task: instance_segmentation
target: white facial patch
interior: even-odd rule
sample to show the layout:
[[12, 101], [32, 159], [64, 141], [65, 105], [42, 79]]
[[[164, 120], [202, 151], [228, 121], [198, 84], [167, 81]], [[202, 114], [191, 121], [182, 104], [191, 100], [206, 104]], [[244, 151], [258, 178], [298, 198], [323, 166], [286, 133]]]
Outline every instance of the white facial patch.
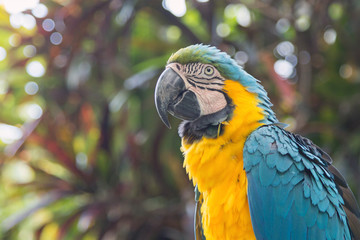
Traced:
[[206, 115], [211, 114], [217, 112], [226, 107], [227, 103], [224, 94], [218, 91], [210, 91], [206, 89], [201, 89], [192, 86], [188, 89], [194, 92], [198, 100], [200, 107], [201, 111], [201, 115]]
[[195, 93], [201, 110], [201, 115], [208, 115], [219, 111], [226, 107], [227, 103], [224, 93], [222, 91], [224, 84], [225, 79], [221, 75], [213, 65], [198, 63], [191, 63], [184, 65], [177, 63], [171, 63], [166, 66], [172, 68], [184, 81], [186, 89]]

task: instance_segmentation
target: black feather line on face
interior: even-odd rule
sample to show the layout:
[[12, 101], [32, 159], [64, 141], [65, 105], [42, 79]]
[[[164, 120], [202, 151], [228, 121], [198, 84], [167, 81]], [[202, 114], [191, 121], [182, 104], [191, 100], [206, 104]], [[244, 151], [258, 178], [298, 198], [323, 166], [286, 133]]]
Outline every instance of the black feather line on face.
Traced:
[[188, 77], [194, 78], [200, 80], [201, 80], [205, 79], [209, 81], [214, 79], [222, 81], [224, 81], [224, 79], [216, 76], [210, 77], [199, 77], [195, 75], [191, 75]]
[[190, 69], [190, 72], [193, 72], [194, 63], [193, 63], [189, 65]]
[[189, 78], [187, 79], [190, 84], [195, 87], [197, 87], [201, 89], [205, 89], [215, 91], [219, 91], [223, 92], [219, 89], [217, 89], [206, 87], [200, 86], [197, 84], [207, 85], [205, 86], [214, 85], [222, 86], [225, 84], [215, 83], [208, 83], [198, 82], [191, 78]]
[[200, 68], [200, 67], [201, 66], [197, 65], [196, 64], [195, 69], [193, 73], [194, 74], [198, 73], [198, 72]]
[[200, 67], [199, 71], [200, 69], [200, 74], [202, 72], [204, 67], [206, 66], [202, 64], [201, 63]]

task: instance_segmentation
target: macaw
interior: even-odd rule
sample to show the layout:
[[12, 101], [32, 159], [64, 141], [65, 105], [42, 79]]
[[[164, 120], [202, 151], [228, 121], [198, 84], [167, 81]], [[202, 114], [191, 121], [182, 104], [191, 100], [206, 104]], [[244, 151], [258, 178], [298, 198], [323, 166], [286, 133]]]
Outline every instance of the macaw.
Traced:
[[166, 126], [170, 128], [167, 112], [183, 121], [179, 127], [178, 132], [182, 140], [181, 150], [184, 155], [184, 167], [195, 188], [196, 201], [195, 218], [195, 239], [202, 240], [267, 239], [271, 240], [304, 239], [360, 239], [360, 211], [354, 196], [344, 178], [332, 164], [330, 156], [309, 140], [286, 130], [284, 124], [280, 123], [271, 108], [272, 104], [260, 82], [241, 68], [229, 55], [212, 46], [197, 44], [179, 50], [170, 57], [164, 71], [160, 76], [155, 89], [155, 104], [159, 115]]

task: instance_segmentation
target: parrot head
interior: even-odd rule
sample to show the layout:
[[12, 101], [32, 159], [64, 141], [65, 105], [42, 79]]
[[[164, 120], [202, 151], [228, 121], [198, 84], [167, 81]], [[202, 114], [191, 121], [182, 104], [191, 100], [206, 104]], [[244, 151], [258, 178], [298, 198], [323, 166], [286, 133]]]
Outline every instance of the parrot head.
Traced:
[[155, 103], [159, 116], [166, 126], [170, 128], [167, 112], [184, 121], [180, 127], [186, 125], [191, 132], [196, 132], [200, 135], [215, 136], [218, 132], [218, 126], [223, 122], [229, 121], [232, 117], [235, 107], [242, 107], [235, 104], [229, 93], [232, 90], [226, 88], [226, 81], [231, 80], [241, 84], [246, 90], [255, 94], [264, 108], [264, 112], [270, 113], [269, 116], [264, 118], [264, 122], [272, 122], [276, 120], [275, 116], [270, 108], [271, 104], [264, 89], [255, 78], [248, 74], [227, 54], [212, 46], [199, 44], [186, 47], [179, 50], [170, 57], [167, 63], [166, 68], [159, 78], [155, 90]]

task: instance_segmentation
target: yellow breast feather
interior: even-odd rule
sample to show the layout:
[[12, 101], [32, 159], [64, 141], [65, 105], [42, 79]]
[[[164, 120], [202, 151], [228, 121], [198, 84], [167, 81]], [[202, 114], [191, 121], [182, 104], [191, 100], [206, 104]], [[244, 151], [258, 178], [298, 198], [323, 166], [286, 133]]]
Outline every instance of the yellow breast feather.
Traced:
[[262, 124], [260, 122], [264, 117], [262, 109], [258, 107], [258, 100], [255, 94], [247, 91], [240, 83], [226, 79], [225, 84], [225, 91], [233, 101], [235, 108], [233, 115], [230, 121], [222, 123], [224, 127], [223, 134], [214, 139], [204, 137], [199, 141], [189, 144], [183, 138], [181, 149], [184, 155], [184, 167], [194, 185], [198, 184], [198, 189], [202, 195], [203, 200], [201, 208], [203, 230], [207, 240], [212, 240], [227, 239], [231, 240], [244, 239], [250, 240], [255, 238], [251, 222], [247, 196], [247, 181], [245, 172], [243, 169], [243, 150], [244, 144], [248, 135]]

